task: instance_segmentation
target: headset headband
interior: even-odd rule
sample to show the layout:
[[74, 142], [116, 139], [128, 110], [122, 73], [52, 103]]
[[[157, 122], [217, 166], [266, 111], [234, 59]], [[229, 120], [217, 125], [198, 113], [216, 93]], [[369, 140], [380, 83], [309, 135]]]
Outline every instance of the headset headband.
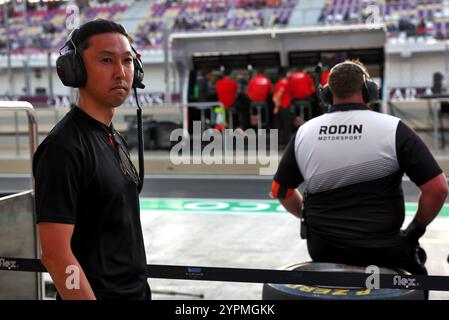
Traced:
[[350, 65], [355, 66], [358, 71], [363, 75], [363, 79], [365, 82], [366, 78], [370, 78], [370, 77], [366, 70], [360, 65], [356, 63], [349, 61], [344, 61], [346, 62], [342, 62], [336, 65], [331, 69], [330, 74], [331, 74], [337, 69], [345, 65]]
[[[378, 93], [379, 89], [377, 85], [370, 77], [367, 71], [360, 65], [356, 63], [350, 61], [346, 61], [338, 64], [333, 67], [330, 72], [330, 76], [339, 68], [345, 65], [350, 65], [354, 66], [357, 72], [362, 75], [362, 80], [363, 84], [362, 87], [362, 91], [363, 99], [365, 103], [369, 103], [375, 101], [378, 97]], [[320, 96], [323, 102], [328, 105], [333, 105], [333, 95], [330, 89], [331, 87], [329, 82], [325, 87], [321, 88], [320, 92]]]
[[79, 30], [79, 28], [74, 28], [70, 33], [66, 42], [63, 47], [62, 46], [59, 50], [59, 54], [61, 55], [62, 54], [61, 51], [66, 47], [70, 49], [69, 46], [70, 43], [72, 45], [74, 50], [75, 50], [75, 55], [77, 51], [77, 48], [73, 40], [74, 36], [76, 35]]

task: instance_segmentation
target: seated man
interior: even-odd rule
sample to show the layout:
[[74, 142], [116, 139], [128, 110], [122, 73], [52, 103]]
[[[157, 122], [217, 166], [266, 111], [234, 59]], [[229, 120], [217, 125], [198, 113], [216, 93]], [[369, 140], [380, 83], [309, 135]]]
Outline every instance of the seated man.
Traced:
[[[438, 214], [448, 194], [448, 188], [445, 176], [432, 155], [420, 138], [398, 118], [372, 111], [366, 105], [366, 80], [369, 76], [360, 62], [345, 62], [333, 68], [329, 78], [329, 87], [334, 101], [330, 112], [309, 121], [302, 126], [287, 146], [272, 185], [272, 195], [291, 213], [305, 221], [308, 251], [313, 261], [362, 265], [373, 265], [401, 268], [415, 274], [427, 274], [424, 264], [416, 255], [420, 237], [425, 233], [426, 227]], [[418, 209], [413, 220], [404, 232], [400, 230], [405, 218], [404, 198], [401, 183], [405, 172], [421, 190]], [[296, 188], [304, 182], [304, 198]]]

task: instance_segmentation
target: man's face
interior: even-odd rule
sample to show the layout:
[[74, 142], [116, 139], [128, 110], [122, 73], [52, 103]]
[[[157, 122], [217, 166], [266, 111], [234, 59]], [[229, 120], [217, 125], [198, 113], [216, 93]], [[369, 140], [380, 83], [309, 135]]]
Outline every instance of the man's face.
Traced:
[[134, 69], [132, 51], [129, 41], [125, 36], [119, 33], [105, 33], [91, 36], [88, 41], [89, 45], [82, 53], [82, 58], [86, 68], [87, 74], [87, 83], [85, 87], [81, 88], [83, 96], [91, 102], [99, 106], [114, 108], [123, 104], [130, 92], [133, 79]]

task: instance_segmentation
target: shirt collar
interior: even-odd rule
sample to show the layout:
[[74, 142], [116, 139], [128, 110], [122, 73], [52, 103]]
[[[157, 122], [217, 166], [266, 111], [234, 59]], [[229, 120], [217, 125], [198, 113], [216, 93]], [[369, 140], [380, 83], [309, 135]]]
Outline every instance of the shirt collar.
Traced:
[[333, 105], [330, 109], [328, 113], [330, 113], [339, 111], [343, 111], [362, 110], [371, 110], [367, 105], [363, 104], [353, 103], [355, 104], [341, 104]]
[[108, 126], [101, 122], [95, 119], [89, 115], [77, 106], [73, 106], [73, 113], [82, 118], [95, 127], [99, 129], [108, 133], [113, 133], [114, 130], [112, 122], [110, 126]]

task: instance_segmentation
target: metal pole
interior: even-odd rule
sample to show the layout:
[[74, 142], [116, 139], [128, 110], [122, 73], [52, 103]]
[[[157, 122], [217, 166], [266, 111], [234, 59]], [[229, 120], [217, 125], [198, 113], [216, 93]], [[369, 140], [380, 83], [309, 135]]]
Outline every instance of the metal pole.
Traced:
[[18, 114], [16, 110], [14, 113], [15, 135], [16, 149], [16, 155], [19, 156], [20, 156], [20, 142], [19, 127]]
[[25, 57], [24, 61], [25, 81], [25, 94], [28, 96], [32, 95], [31, 94], [31, 83], [30, 79], [29, 58], [29, 54], [28, 50], [29, 42], [28, 31], [27, 10], [27, 3], [26, 1], [22, 1], [22, 11], [24, 23], [24, 53]]
[[445, 88], [447, 92], [449, 88], [449, 50], [449, 46], [447, 41], [446, 40], [445, 47], [445, 55], [444, 53], [445, 59], [444, 58], [445, 66], [445, 71], [443, 83], [445, 84]]
[[180, 74], [181, 80], [182, 87], [181, 85], [181, 90], [182, 96], [181, 98], [182, 120], [184, 132], [184, 139], [187, 139], [188, 133], [187, 135], [188, 129], [188, 94], [189, 74], [188, 70], [184, 65], [177, 69]]
[[167, 104], [171, 104], [172, 102], [171, 98], [170, 79], [169, 53], [169, 38], [171, 26], [169, 22], [171, 21], [167, 17], [164, 21], [163, 35], [164, 37], [163, 49], [164, 53], [164, 70], [165, 92], [165, 97], [164, 102]]
[[439, 149], [438, 138], [439, 125], [438, 124], [438, 110], [439, 100], [434, 99], [436, 100], [431, 99], [429, 102], [431, 106], [433, 114], [432, 113], [433, 119], [433, 147], [436, 151], [437, 150]]
[[13, 77], [11, 59], [11, 46], [9, 34], [9, 23], [8, 8], [8, 4], [5, 2], [3, 5], [4, 20], [4, 24], [6, 33], [7, 57], [7, 68], [8, 80], [9, 84], [8, 95], [14, 95], [14, 90]]
[[53, 79], [52, 75], [51, 58], [51, 54], [50, 50], [47, 54], [47, 68], [48, 76], [49, 94], [49, 99], [51, 102], [52, 103], [54, 102], [54, 98]]

